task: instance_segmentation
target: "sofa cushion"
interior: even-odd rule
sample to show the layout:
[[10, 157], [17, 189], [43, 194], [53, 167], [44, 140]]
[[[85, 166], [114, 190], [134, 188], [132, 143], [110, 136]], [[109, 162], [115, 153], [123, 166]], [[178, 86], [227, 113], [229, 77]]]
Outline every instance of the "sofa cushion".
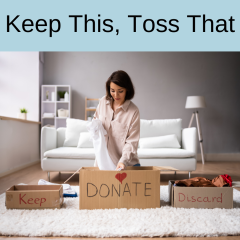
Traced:
[[81, 120], [69, 118], [67, 118], [66, 123], [67, 126], [65, 136], [65, 140], [63, 146], [66, 147], [77, 147], [79, 139], [80, 133], [83, 132], [88, 132], [87, 127], [87, 125], [88, 121]]
[[81, 148], [93, 148], [93, 142], [92, 140], [89, 132], [81, 132], [80, 135], [78, 143], [78, 146], [76, 147]]
[[[94, 148], [85, 148], [65, 147], [61, 147], [51, 150], [47, 151], [44, 153], [44, 157], [50, 158], [81, 159], [95, 159], [95, 157]], [[195, 157], [194, 153], [191, 152], [183, 149], [163, 148], [155, 148], [143, 149], [139, 148], [138, 151], [138, 155], [139, 159], [154, 158], [178, 158]]]
[[181, 135], [182, 123], [182, 119], [167, 119], [149, 120], [145, 120], [141, 119], [140, 122], [140, 138], [152, 137], [168, 135], [175, 134], [181, 146]]
[[193, 152], [182, 149], [164, 148], [138, 148], [138, 151], [137, 151], [139, 159], [154, 158], [183, 158], [192, 157], [196, 155]]
[[59, 148], [53, 149], [45, 152], [44, 155], [44, 157], [53, 158], [68, 158], [73, 159], [71, 158], [82, 159], [95, 159], [95, 155], [94, 148], [86, 148], [68, 147], [61, 147]]
[[180, 146], [177, 138], [175, 134], [171, 134], [173, 135], [160, 136], [156, 137], [140, 138], [139, 143], [139, 147], [142, 148], [178, 148], [182, 147]]

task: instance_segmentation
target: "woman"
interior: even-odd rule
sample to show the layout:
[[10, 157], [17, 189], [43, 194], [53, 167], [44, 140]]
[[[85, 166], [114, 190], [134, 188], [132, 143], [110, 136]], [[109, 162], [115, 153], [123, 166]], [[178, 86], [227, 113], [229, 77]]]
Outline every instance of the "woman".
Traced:
[[[140, 134], [140, 116], [139, 111], [137, 107], [134, 103], [130, 101], [134, 96], [134, 87], [131, 80], [129, 76], [126, 72], [120, 70], [112, 73], [108, 79], [106, 83], [106, 96], [100, 99], [100, 101], [94, 116], [102, 121], [103, 126], [107, 132], [107, 135], [105, 135], [105, 139], [110, 158], [111, 158], [115, 165], [117, 165], [116, 170], [120, 168], [123, 169], [127, 166], [140, 166], [139, 160], [137, 155], [137, 151]], [[97, 166], [97, 162], [95, 161], [95, 166]]]

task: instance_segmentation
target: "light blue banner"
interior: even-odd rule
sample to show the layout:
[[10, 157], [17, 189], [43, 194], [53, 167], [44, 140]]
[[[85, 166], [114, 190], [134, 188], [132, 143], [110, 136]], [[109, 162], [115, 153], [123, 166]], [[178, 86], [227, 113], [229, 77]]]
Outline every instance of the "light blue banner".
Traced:
[[67, 1], [59, 0], [44, 0], [40, 1], [28, 0], [17, 0], [7, 1], [0, 0], [0, 50], [3, 51], [240, 51], [240, 0], [234, 0], [230, 1], [222, 0], [203, 0], [199, 1], [191, 0], [170, 0], [166, 1], [156, 0], [124, 0], [118, 1], [110, 0], [71, 0]]

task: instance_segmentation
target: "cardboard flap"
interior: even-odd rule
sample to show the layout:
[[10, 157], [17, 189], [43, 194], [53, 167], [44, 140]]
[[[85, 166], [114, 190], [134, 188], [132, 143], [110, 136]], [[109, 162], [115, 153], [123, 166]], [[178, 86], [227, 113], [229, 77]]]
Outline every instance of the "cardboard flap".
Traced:
[[62, 184], [59, 192], [60, 206], [62, 206], [64, 201], [63, 192], [63, 186]]
[[7, 189], [6, 191], [14, 191], [14, 184], [13, 186]]
[[161, 171], [162, 170], [167, 171], [165, 170], [170, 171], [174, 171], [178, 170], [178, 169], [168, 166], [163, 166], [165, 167], [161, 166], [155, 166], [153, 167]]
[[[98, 170], [96, 171], [100, 170], [99, 171], [101, 170], [97, 167], [82, 167], [78, 170], [89, 170], [93, 171], [96, 170], [94, 171]], [[107, 170], [106, 169], [106, 171], [107, 171]]]
[[120, 171], [131, 170], [153, 170], [155, 169], [151, 166], [128, 166], [124, 169]]
[[62, 185], [60, 184], [58, 185], [15, 185], [10, 188], [6, 190], [6, 192], [17, 191], [52, 191], [57, 190], [57, 191], [61, 189], [62, 187]]
[[77, 171], [70, 176], [64, 183], [65, 184], [77, 173], [81, 172], [79, 171], [84, 167], [80, 167]]
[[174, 188], [173, 190], [173, 185], [175, 181], [176, 180], [169, 180], [168, 189], [170, 203], [173, 208], [174, 206], [174, 190], [173, 192]]

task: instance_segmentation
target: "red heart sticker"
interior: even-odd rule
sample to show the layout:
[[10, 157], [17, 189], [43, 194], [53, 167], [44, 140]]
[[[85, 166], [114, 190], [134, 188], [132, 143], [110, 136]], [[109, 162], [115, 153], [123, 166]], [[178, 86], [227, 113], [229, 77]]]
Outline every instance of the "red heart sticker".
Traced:
[[121, 182], [122, 185], [122, 181], [127, 177], [127, 174], [125, 173], [119, 173], [115, 175], [115, 178]]

